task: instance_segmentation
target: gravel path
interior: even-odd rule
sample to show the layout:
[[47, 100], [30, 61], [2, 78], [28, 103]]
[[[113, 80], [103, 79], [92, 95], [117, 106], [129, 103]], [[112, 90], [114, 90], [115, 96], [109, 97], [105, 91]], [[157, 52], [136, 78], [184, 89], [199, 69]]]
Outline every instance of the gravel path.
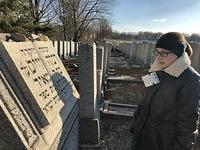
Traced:
[[[130, 150], [132, 137], [129, 131], [129, 127], [132, 118], [117, 118], [119, 119], [113, 118], [104, 118], [100, 121], [101, 131], [101, 149], [104, 150]], [[108, 81], [107, 89], [105, 93], [105, 99], [111, 101], [111, 102], [127, 104], [137, 104], [141, 101], [144, 90], [143, 84], [139, 83], [112, 83], [114, 82], [110, 83]], [[133, 78], [133, 77], [139, 80], [141, 80], [141, 76], [145, 73], [144, 69], [138, 68], [132, 68], [135, 66], [132, 64], [130, 65], [125, 57], [119, 53], [114, 52], [111, 57], [109, 61], [109, 77], [124, 77], [129, 78], [127, 77]]]

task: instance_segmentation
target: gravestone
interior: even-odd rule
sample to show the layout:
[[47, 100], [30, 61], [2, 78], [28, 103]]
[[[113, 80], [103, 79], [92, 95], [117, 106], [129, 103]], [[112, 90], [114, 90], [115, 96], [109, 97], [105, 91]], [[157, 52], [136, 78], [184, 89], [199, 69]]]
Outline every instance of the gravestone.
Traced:
[[11, 149], [13, 148], [17, 149], [21, 149], [30, 148], [39, 137], [40, 136], [35, 127], [28, 116], [25, 117], [23, 114], [26, 113], [22, 106], [21, 106], [19, 101], [14, 92], [10, 86], [2, 72], [0, 70], [0, 88], [1, 86], [0, 95], [1, 95], [0, 108], [1, 109], [0, 114], [1, 121], [0, 122], [0, 128], [1, 132], [0, 137], [0, 149]]
[[63, 51], [64, 55], [63, 53], [63, 59], [66, 59], [68, 57], [67, 50], [67, 41], [64, 41], [63, 49], [64, 47]]
[[73, 57], [75, 56], [75, 43], [72, 41], [70, 41], [70, 56]]
[[75, 56], [78, 56], [78, 47], [79, 43], [76, 42], [75, 45]]
[[[15, 149], [17, 147], [21, 147], [25, 149], [70, 149], [74, 150], [78, 149], [78, 109], [79, 105], [78, 103], [79, 95], [72, 82], [69, 76], [50, 41], [44, 42], [4, 42], [0, 43], [0, 66], [2, 71], [1, 76], [1, 89], [5, 89], [1, 93], [1, 110], [3, 110], [2, 117], [4, 117], [7, 123], [11, 127], [6, 136], [1, 131], [0, 136], [4, 136], [5, 141], [1, 139], [0, 143], [0, 147], [11, 147], [11, 149]], [[7, 144], [12, 135], [16, 135], [11, 146]], [[7, 130], [7, 127], [0, 126], [4, 129]], [[10, 106], [14, 107], [11, 110]], [[3, 124], [1, 119], [1, 125]]]
[[62, 62], [56, 54], [52, 45], [48, 42], [33, 42], [34, 45], [38, 51], [39, 56], [46, 69], [48, 73], [51, 77], [53, 82], [54, 82], [55, 88], [61, 98], [66, 101], [69, 99], [72, 93], [78, 96], [78, 93], [64, 66], [65, 65], [61, 65], [62, 63]]
[[32, 42], [4, 42], [0, 49], [3, 60], [6, 66], [16, 80], [17, 84], [25, 95], [29, 100], [29, 104], [37, 113], [35, 114], [39, 121], [42, 127], [44, 127], [52, 122], [53, 118], [57, 115], [64, 104], [60, 97], [56, 97], [57, 93], [54, 87], [53, 88], [53, 83], [50, 76], [47, 71], [39, 56], [37, 51]]
[[96, 45], [94, 44], [93, 46], [88, 44], [83, 44], [79, 45], [79, 55], [78, 53], [79, 59], [79, 82], [80, 102], [80, 143], [83, 144], [90, 143], [97, 144], [99, 141], [100, 136], [100, 132], [98, 116], [97, 111], [98, 111], [97, 102], [97, 72], [96, 49]]
[[64, 55], [64, 42], [63, 41], [59, 41], [59, 55], [60, 59], [63, 59]]
[[58, 46], [58, 41], [53, 41], [54, 48], [58, 55], [59, 51]]
[[80, 100], [81, 98], [80, 107], [80, 116], [83, 118], [95, 118], [96, 101], [97, 91], [97, 87], [96, 64], [96, 46], [94, 45], [92, 46], [87, 44], [83, 44], [79, 46], [79, 79], [80, 77], [79, 82]]
[[103, 75], [104, 59], [104, 47], [102, 46], [98, 46], [97, 49], [97, 99], [100, 103], [102, 96], [101, 98], [102, 90], [102, 81]]

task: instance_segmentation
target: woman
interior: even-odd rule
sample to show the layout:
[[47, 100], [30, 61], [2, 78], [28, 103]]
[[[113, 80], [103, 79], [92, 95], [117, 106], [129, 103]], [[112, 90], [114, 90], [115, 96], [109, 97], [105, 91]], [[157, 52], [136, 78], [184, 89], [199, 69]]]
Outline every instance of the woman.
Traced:
[[192, 54], [192, 48], [187, 42], [185, 38], [181, 33], [173, 32], [165, 33], [157, 42], [155, 51], [153, 53], [156, 58], [149, 71], [150, 75], [143, 77], [146, 88], [145, 89], [145, 95], [142, 101], [134, 115], [134, 120], [130, 130], [133, 134], [133, 149], [136, 150], [191, 150], [194, 140], [198, 125], [198, 112], [200, 96], [200, 75], [190, 66], [191, 62], [189, 58]]

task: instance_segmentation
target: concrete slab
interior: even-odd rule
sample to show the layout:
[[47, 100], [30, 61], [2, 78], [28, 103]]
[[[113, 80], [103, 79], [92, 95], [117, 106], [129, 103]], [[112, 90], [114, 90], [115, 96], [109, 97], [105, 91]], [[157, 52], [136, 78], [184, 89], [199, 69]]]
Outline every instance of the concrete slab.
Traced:
[[100, 130], [99, 121], [100, 120], [96, 119], [80, 118], [80, 123], [79, 121], [80, 125], [79, 123], [80, 127], [79, 130], [80, 138], [80, 142], [78, 143], [83, 144], [89, 143], [96, 144], [99, 142], [100, 136]]

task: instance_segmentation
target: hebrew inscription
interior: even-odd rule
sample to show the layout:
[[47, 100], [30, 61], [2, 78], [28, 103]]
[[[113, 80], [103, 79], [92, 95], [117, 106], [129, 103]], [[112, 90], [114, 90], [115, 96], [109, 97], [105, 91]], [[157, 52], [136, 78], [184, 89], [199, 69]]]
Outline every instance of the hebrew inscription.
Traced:
[[79, 95], [72, 82], [65, 68], [60, 59], [56, 53], [53, 46], [50, 42], [34, 42], [36, 49], [38, 49], [39, 56], [40, 56], [46, 69], [50, 75], [54, 83], [55, 87], [55, 88], [58, 92], [58, 94], [62, 99], [66, 104], [69, 100], [71, 96], [75, 96], [77, 99], [79, 96]]
[[[9, 86], [4, 77], [1, 71], [0, 72], [0, 85], [1, 89], [0, 94], [0, 100], [1, 110], [2, 108], [10, 121], [13, 120], [14, 122], [14, 123], [18, 129], [17, 131], [20, 136], [20, 133], [23, 139], [24, 139], [23, 142], [27, 147], [31, 147], [34, 143], [39, 137], [39, 133], [38, 133], [30, 122], [31, 121], [27, 120], [27, 115], [25, 118], [24, 114], [25, 115], [17, 102], [17, 98], [12, 90]], [[13, 139], [9, 139], [7, 140], [11, 140]]]
[[[77, 119], [79, 102], [78, 104], [77, 99], [79, 99], [79, 95], [58, 55], [50, 41], [24, 42], [0, 42], [0, 88], [1, 86], [0, 95], [0, 116], [4, 119], [0, 121], [1, 129], [6, 131], [0, 133], [0, 149], [31, 149], [35, 150], [48, 149], [57, 149], [69, 146], [71, 148], [72, 143], [75, 141], [76, 145], [73, 146], [77, 149], [78, 145], [78, 141], [79, 140], [74, 140], [74, 136], [78, 139], [78, 134], [70, 136], [73, 132], [78, 130], [76, 124], [78, 123]], [[5, 122], [10, 126], [4, 127]], [[69, 143], [65, 142], [69, 140]]]
[[[51, 123], [54, 117], [58, 114], [60, 110], [64, 105], [59, 96], [54, 86], [54, 84], [49, 74], [39, 56], [37, 51], [34, 46], [32, 42], [3, 42], [0, 46], [0, 54], [4, 62], [14, 78], [25, 95], [28, 102], [34, 110], [41, 125], [43, 127]], [[58, 67], [54, 69], [58, 69]], [[48, 62], [51, 63], [53, 62]]]

